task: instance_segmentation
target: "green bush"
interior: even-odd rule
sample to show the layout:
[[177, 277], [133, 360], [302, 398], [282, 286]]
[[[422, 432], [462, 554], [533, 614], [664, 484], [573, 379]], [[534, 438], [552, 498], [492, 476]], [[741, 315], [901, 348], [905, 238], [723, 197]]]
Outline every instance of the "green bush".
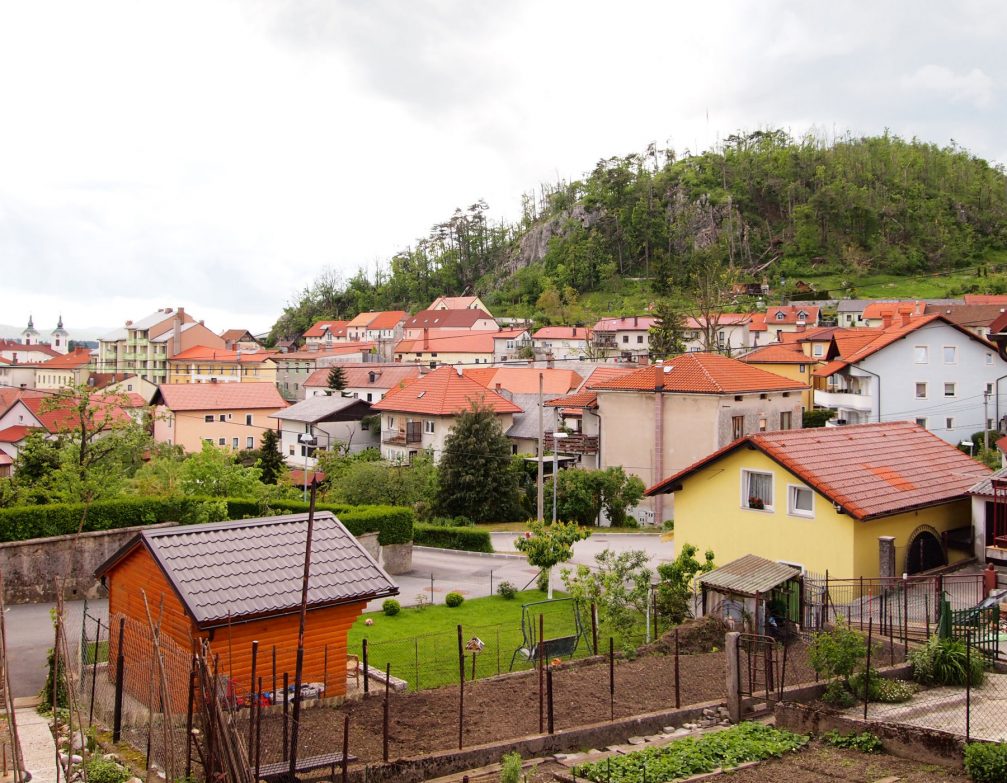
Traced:
[[826, 422], [835, 416], [837, 411], [833, 409], [813, 409], [804, 412], [802, 418], [802, 426], [805, 428], [824, 427]]
[[536, 580], [536, 586], [539, 591], [544, 593], [548, 593], [550, 578], [550, 570], [542, 570], [539, 574]]
[[500, 783], [520, 783], [520, 779], [522, 767], [522, 758], [519, 752], [514, 752], [504, 755], [501, 761]]
[[821, 697], [821, 701], [838, 708], [848, 708], [853, 706], [858, 702], [858, 697], [854, 695], [849, 686], [843, 680], [837, 679], [829, 682], [824, 692]]
[[497, 590], [498, 595], [507, 600], [511, 600], [515, 598], [518, 592], [516, 587], [510, 581], [504, 581], [499, 583]]
[[448, 527], [432, 524], [424, 524], [416, 523], [413, 528], [414, 544], [426, 546], [475, 552], [492, 553], [493, 549], [490, 535], [487, 531], [464, 527]]
[[812, 666], [823, 678], [838, 678], [847, 686], [851, 677], [866, 657], [866, 643], [862, 636], [848, 627], [843, 619], [839, 618], [836, 625], [833, 629], [816, 634], [809, 647], [809, 658]]
[[993, 744], [987, 743], [970, 743], [965, 747], [964, 758], [965, 769], [975, 783], [1001, 783], [1007, 779], [1007, 745], [1000, 743]]
[[981, 685], [985, 676], [983, 655], [973, 649], [969, 662], [969, 657], [965, 642], [959, 639], [940, 638], [935, 635], [930, 638], [925, 645], [910, 652], [909, 661], [913, 668], [913, 675], [915, 680], [925, 685], [938, 685], [965, 686], [967, 678], [973, 686]]
[[[910, 700], [917, 691], [919, 687], [911, 682], [903, 680], [883, 678], [876, 670], [872, 669], [869, 676], [868, 695], [869, 701], [883, 703], [900, 703]], [[858, 701], [862, 701], [864, 697], [865, 683], [865, 672], [859, 672], [850, 678], [850, 689]]]
[[866, 753], [880, 753], [883, 749], [882, 741], [875, 735], [869, 732], [842, 734], [836, 731], [831, 731], [822, 736], [822, 740], [827, 744], [837, 747], [857, 750]]
[[101, 755], [94, 755], [88, 760], [86, 765], [87, 779], [90, 783], [123, 783], [131, 777], [128, 771], [113, 761], [104, 759]]
[[445, 599], [445, 604], [451, 608], [455, 608], [459, 606], [464, 602], [464, 598], [460, 593], [452, 591], [446, 594]]
[[382, 611], [387, 616], [396, 616], [401, 610], [401, 606], [398, 600], [390, 598], [384, 601], [382, 605]]

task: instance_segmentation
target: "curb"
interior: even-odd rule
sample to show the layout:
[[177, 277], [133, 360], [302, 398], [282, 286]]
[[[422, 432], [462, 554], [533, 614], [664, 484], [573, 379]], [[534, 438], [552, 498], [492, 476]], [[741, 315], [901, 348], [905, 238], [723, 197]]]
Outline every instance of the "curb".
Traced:
[[466, 550], [460, 550], [438, 547], [434, 547], [419, 545], [414, 545], [414, 550], [418, 550], [426, 552], [443, 552], [456, 553], [487, 558], [502, 558], [526, 560], [525, 556], [518, 554], [500, 553], [496, 552], [492, 553], [474, 552]]

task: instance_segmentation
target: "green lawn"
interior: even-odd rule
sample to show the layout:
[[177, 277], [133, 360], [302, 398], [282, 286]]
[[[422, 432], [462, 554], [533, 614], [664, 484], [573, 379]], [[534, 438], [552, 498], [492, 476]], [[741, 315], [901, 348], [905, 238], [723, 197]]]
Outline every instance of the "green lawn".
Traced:
[[[458, 681], [457, 625], [462, 624], [464, 642], [477, 636], [486, 646], [476, 657], [476, 677], [485, 677], [508, 671], [514, 651], [522, 645], [521, 615], [522, 604], [545, 600], [545, 594], [536, 590], [518, 592], [516, 599], [508, 600], [495, 596], [465, 600], [461, 607], [449, 608], [442, 603], [421, 609], [403, 608], [398, 615], [389, 617], [380, 612], [365, 614], [350, 628], [349, 651], [360, 656], [364, 637], [368, 640], [368, 665], [382, 669], [390, 662], [392, 675], [408, 681], [410, 689], [429, 688]], [[572, 603], [560, 602], [542, 608], [546, 638], [572, 635], [575, 627]], [[574, 657], [582, 657], [590, 653], [589, 644], [581, 642]], [[466, 678], [472, 678], [472, 655], [466, 653]], [[518, 656], [514, 669], [527, 669], [532, 665]], [[590, 635], [590, 618], [585, 610], [582, 619]], [[371, 626], [365, 625], [368, 618], [374, 621]]]
[[[879, 274], [852, 277], [848, 275], [832, 274], [818, 276], [802, 274], [801, 279], [811, 284], [819, 291], [829, 291], [829, 296], [835, 298], [856, 295], [852, 298], [872, 299], [899, 298], [908, 300], [924, 298], [948, 298], [954, 296], [951, 292], [975, 282], [975, 267], [937, 274], [909, 275]], [[852, 286], [853, 291], [844, 290], [844, 284]], [[1000, 263], [1001, 259], [991, 259], [995, 263]]]

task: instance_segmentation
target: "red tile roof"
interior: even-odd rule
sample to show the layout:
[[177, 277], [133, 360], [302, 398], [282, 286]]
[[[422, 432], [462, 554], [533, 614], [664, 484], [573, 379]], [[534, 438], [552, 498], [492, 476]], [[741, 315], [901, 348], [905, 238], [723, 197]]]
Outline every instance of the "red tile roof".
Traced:
[[46, 344], [25, 344], [15, 340], [5, 339], [0, 339], [0, 351], [31, 352], [43, 353], [51, 357], [56, 357], [61, 355]]
[[516, 367], [488, 367], [484, 368], [464, 368], [464, 375], [475, 380], [486, 388], [495, 389], [498, 384], [505, 390], [517, 394], [537, 394], [539, 387], [539, 374], [543, 376], [544, 394], [565, 394], [579, 387], [583, 380], [579, 374], [571, 370]]
[[496, 413], [521, 413], [522, 409], [508, 399], [488, 389], [469, 377], [459, 375], [456, 369], [451, 367], [441, 367], [416, 380], [404, 388], [392, 390], [380, 401], [371, 406], [375, 410], [438, 415], [454, 415], [469, 409], [474, 401], [489, 407]]
[[223, 340], [235, 342], [244, 340], [247, 337], [258, 342], [254, 336], [247, 329], [229, 329], [224, 331], [219, 335]]
[[[769, 307], [765, 315], [765, 324], [769, 327], [774, 324], [780, 324], [817, 323], [819, 316], [820, 308], [816, 306], [789, 305], [785, 306]], [[805, 313], [806, 318], [799, 318], [799, 313]]]
[[479, 309], [451, 309], [447, 310], [422, 310], [406, 320], [405, 329], [411, 329], [428, 328], [432, 329], [441, 328], [471, 328], [477, 321], [485, 319], [491, 321], [495, 320], [488, 313]]
[[[344, 375], [347, 388], [359, 388], [363, 387], [381, 389], [389, 389], [410, 382], [419, 376], [421, 368], [416, 364], [375, 364], [363, 367], [359, 366], [349, 367], [340, 364], [320, 368], [314, 371], [308, 378], [303, 385], [307, 387], [328, 388], [328, 376], [333, 366], [343, 366]], [[371, 372], [375, 375], [374, 382], [370, 381]]]
[[66, 354], [55, 357], [39, 364], [39, 369], [77, 369], [89, 363], [92, 357], [90, 349], [84, 348], [78, 348], [73, 351]]
[[0, 442], [9, 443], [17, 443], [24, 439], [31, 431], [38, 431], [38, 428], [36, 428], [20, 425], [16, 425], [0, 430]]
[[863, 320], [874, 320], [883, 318], [887, 313], [894, 318], [899, 317], [903, 312], [914, 316], [918, 316], [924, 313], [926, 306], [926, 302], [914, 301], [902, 301], [900, 302], [873, 302], [869, 304], [864, 308], [863, 315]]
[[752, 320], [748, 330], [758, 332], [767, 331], [768, 328], [766, 324], [766, 314], [762, 313], [754, 313], [752, 316]]
[[572, 394], [560, 397], [544, 402], [544, 406], [549, 407], [574, 408], [597, 408], [597, 392], [587, 389], [583, 389]]
[[[55, 398], [51, 394], [43, 397], [22, 398], [20, 401], [42, 425], [50, 433], [66, 432], [79, 424], [77, 411], [72, 400]], [[100, 394], [90, 395], [93, 419], [99, 423], [109, 419], [122, 423], [128, 423], [133, 421], [123, 409]]]
[[[493, 354], [495, 349], [494, 340], [499, 333], [495, 331], [468, 331], [459, 333], [434, 333], [425, 338], [405, 339], [398, 342], [393, 350], [397, 353], [478, 353]], [[454, 312], [474, 312], [472, 311], [438, 311], [447, 313]]]
[[313, 359], [321, 357], [351, 354], [370, 351], [376, 344], [372, 341], [359, 341], [338, 343], [324, 349], [314, 350], [304, 348], [300, 350], [274, 354], [273, 358], [278, 361], [290, 359], [296, 360]]
[[367, 326], [367, 330], [392, 330], [408, 317], [407, 311], [385, 311], [376, 314], [376, 316]]
[[660, 385], [668, 393], [711, 394], [736, 394], [748, 392], [779, 391], [800, 391], [808, 387], [804, 384], [718, 354], [702, 353], [686, 353], [667, 360], [661, 365], [649, 366], [620, 377], [598, 383], [589, 381], [589, 388], [600, 390], [625, 390], [656, 391]]
[[870, 424], [757, 433], [733, 442], [647, 490], [647, 496], [675, 491], [688, 477], [726, 454], [746, 445], [758, 449], [857, 520], [865, 520], [944, 503], [967, 497], [973, 484], [991, 473], [989, 469], [933, 434], [912, 422], [887, 422]]
[[185, 361], [192, 361], [226, 363], [261, 363], [276, 356], [275, 352], [263, 351], [241, 351], [239, 356], [238, 350], [228, 350], [199, 345], [189, 348], [173, 356], [170, 362]]
[[951, 320], [966, 328], [987, 328], [1007, 313], [1007, 304], [993, 304], [931, 305], [926, 305], [926, 314], [940, 313], [946, 316]]
[[250, 383], [236, 383], [160, 384], [154, 399], [154, 403], [162, 403], [172, 411], [211, 410], [283, 409], [288, 405], [280, 395], [275, 384], [266, 382], [252, 382]]
[[606, 318], [598, 321], [593, 328], [594, 332], [637, 331], [648, 331], [658, 319], [656, 317], [648, 316], [630, 316], [628, 317]]
[[739, 359], [746, 363], [793, 364], [807, 364], [816, 363], [815, 359], [805, 355], [799, 344], [794, 342], [788, 343], [771, 344], [751, 351]]
[[972, 305], [972, 304], [983, 305], [995, 304], [998, 305], [1007, 305], [1007, 295], [966, 294], [963, 298], [965, 304]]
[[433, 305], [443, 304], [447, 310], [457, 309], [463, 309], [470, 308], [478, 300], [478, 296], [460, 296], [456, 297], [446, 296], [441, 296], [434, 300], [430, 309], [433, 309]]
[[591, 336], [591, 329], [583, 327], [561, 326], [550, 326], [540, 328], [532, 335], [533, 339], [554, 339], [577, 340], [588, 340]]
[[346, 328], [350, 322], [343, 320], [324, 320], [314, 323], [308, 330], [304, 332], [303, 337], [323, 337], [327, 327], [332, 334], [334, 338], [346, 336]]

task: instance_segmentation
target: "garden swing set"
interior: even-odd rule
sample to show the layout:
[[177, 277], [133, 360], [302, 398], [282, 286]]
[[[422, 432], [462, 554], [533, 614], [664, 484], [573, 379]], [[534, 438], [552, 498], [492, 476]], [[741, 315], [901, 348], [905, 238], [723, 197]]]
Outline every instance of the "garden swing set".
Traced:
[[[523, 641], [513, 654], [510, 666], [511, 672], [519, 656], [526, 662], [533, 662], [540, 657], [546, 660], [565, 657], [573, 657], [582, 639], [589, 648], [591, 644], [589, 633], [582, 620], [579, 602], [572, 598], [560, 598], [523, 604], [521, 622]], [[565, 623], [565, 630], [570, 632], [551, 638], [539, 639], [539, 618], [544, 615], [556, 616], [561, 609], [564, 617], [572, 619], [572, 624]]]

